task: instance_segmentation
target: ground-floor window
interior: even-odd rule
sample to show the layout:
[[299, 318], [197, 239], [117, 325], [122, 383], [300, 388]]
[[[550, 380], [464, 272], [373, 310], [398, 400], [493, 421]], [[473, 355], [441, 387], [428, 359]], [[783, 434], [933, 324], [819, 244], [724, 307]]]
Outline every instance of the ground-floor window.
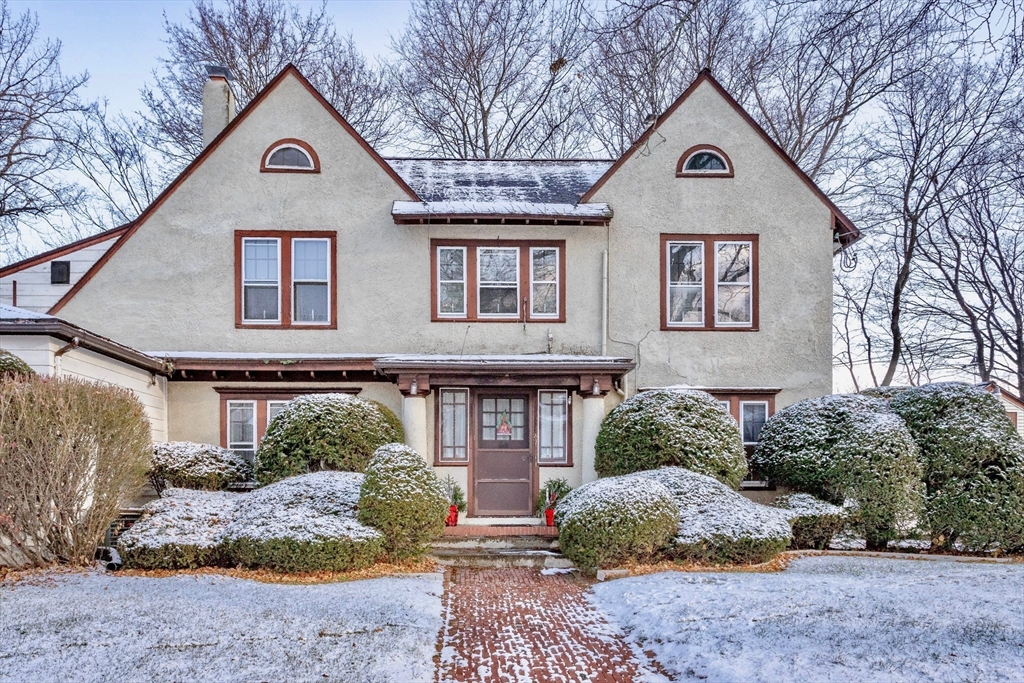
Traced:
[[569, 465], [568, 427], [569, 422], [568, 415], [568, 392], [564, 390], [539, 390], [538, 395], [538, 462], [542, 465]]
[[439, 461], [447, 464], [468, 462], [469, 389], [442, 389], [439, 393]]
[[[732, 416], [740, 428], [743, 445], [748, 457], [752, 454], [760, 438], [760, 434], [767, 420], [774, 412], [775, 393], [759, 393], [763, 390], [728, 390], [716, 391], [712, 389], [709, 392], [718, 400], [724, 411]], [[766, 485], [765, 478], [755, 471], [749, 470], [744, 478], [746, 487]]]
[[256, 434], [256, 401], [250, 400], [246, 401], [227, 401], [227, 427], [228, 439], [225, 446], [237, 454], [246, 458], [249, 462], [253, 462], [257, 443]]

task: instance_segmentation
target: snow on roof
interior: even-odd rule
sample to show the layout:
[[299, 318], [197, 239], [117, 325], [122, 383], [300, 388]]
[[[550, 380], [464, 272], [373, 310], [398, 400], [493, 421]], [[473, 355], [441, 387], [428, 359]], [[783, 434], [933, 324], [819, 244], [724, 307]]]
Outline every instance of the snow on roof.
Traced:
[[34, 312], [26, 309], [0, 304], [0, 320], [19, 320], [42, 319], [55, 319], [54, 317], [47, 314]]
[[612, 160], [466, 160], [397, 158], [386, 160], [425, 202], [495, 202], [502, 201], [536, 203], [576, 204], [580, 198], [612, 165]]
[[419, 354], [395, 354], [379, 357], [381, 363], [430, 363], [442, 364], [463, 363], [526, 364], [549, 363], [555, 364], [562, 363], [631, 363], [630, 358], [618, 357], [553, 354], [522, 354], [504, 355], [498, 354], [476, 355]]
[[504, 200], [500, 201], [426, 201], [422, 202], [404, 201], [394, 201], [392, 215], [406, 217], [428, 217], [434, 215], [454, 215], [477, 216], [510, 215], [579, 218], [612, 218], [612, 211], [607, 203], [593, 203], [577, 204], [536, 202]]

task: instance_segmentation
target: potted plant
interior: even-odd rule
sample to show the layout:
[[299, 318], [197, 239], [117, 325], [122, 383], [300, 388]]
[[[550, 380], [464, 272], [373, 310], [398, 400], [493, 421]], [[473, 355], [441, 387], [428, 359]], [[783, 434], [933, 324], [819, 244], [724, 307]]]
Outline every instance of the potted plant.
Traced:
[[459, 484], [455, 481], [451, 475], [448, 475], [443, 483], [449, 502], [449, 511], [445, 522], [446, 526], [457, 526], [459, 513], [465, 511], [467, 507], [465, 495]]
[[544, 516], [547, 526], [554, 526], [554, 512], [558, 501], [571, 491], [572, 487], [568, 485], [567, 480], [563, 478], [558, 478], [547, 481], [540, 490], [537, 501], [537, 510], [538, 516]]

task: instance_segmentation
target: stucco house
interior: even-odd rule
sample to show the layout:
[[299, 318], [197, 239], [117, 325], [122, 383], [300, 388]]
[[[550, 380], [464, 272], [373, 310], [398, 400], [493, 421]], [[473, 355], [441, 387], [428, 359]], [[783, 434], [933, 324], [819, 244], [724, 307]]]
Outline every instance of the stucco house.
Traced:
[[166, 362], [166, 439], [216, 443], [252, 455], [273, 414], [291, 397], [311, 392], [346, 391], [383, 402], [403, 418], [408, 442], [443, 475], [452, 474], [468, 491], [470, 520], [523, 518], [531, 513], [538, 487], [549, 478], [566, 477], [573, 486], [594, 479], [594, 442], [602, 419], [614, 405], [642, 388], [684, 385], [705, 388], [721, 400], [752, 445], [767, 415], [797, 400], [831, 393], [832, 256], [858, 238], [857, 229], [708, 73], [702, 73], [619, 160], [509, 160], [385, 159], [366, 143], [294, 67], [287, 67], [236, 117], [227, 73], [213, 67], [204, 91], [204, 150], [136, 221], [122, 227], [0, 270], [0, 302], [44, 313]]

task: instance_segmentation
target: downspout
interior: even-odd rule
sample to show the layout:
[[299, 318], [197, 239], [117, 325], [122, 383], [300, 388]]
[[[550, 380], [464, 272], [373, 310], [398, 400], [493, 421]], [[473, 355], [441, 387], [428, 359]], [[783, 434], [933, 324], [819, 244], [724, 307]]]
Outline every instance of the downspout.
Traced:
[[54, 376], [58, 378], [61, 374], [61, 357], [67, 352], [79, 347], [80, 343], [79, 337], [75, 336], [70, 342], [59, 349], [54, 354], [55, 369]]
[[601, 322], [602, 332], [600, 350], [601, 348], [601, 356], [607, 356], [608, 322], [608, 251], [604, 250], [602, 256], [602, 279], [601, 302]]

